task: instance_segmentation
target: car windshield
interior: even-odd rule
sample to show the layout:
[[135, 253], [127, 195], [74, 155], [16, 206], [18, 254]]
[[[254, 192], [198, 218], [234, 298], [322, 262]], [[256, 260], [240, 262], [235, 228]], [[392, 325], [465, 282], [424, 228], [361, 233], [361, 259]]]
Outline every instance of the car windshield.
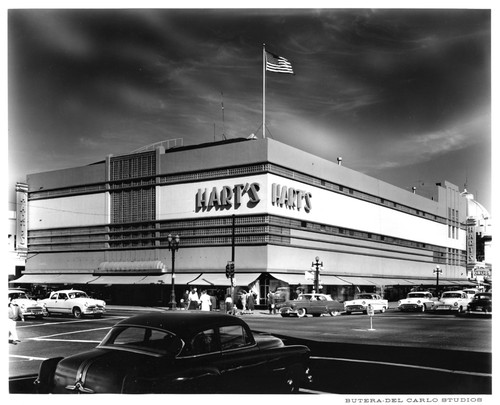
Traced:
[[410, 293], [409, 295], [408, 293], [408, 298], [425, 298], [427, 295], [424, 293]]
[[72, 291], [74, 292], [69, 292], [68, 295], [70, 299], [81, 298], [89, 298], [87, 294], [85, 292], [79, 291]]
[[29, 299], [29, 297], [25, 294], [27, 293], [21, 292], [13, 292], [8, 294], [11, 299]]
[[102, 341], [98, 347], [136, 352], [138, 351], [148, 353], [154, 355], [166, 355], [177, 356], [184, 346], [184, 342], [174, 334], [168, 331], [139, 326], [119, 326], [113, 328]]
[[299, 295], [299, 298], [298, 296], [297, 300], [302, 301], [306, 301], [311, 299], [312, 295], [308, 294], [301, 294], [303, 295]]
[[370, 294], [361, 294], [357, 296], [357, 299], [373, 299], [374, 297]]
[[491, 299], [491, 295], [489, 294], [477, 294], [474, 296], [474, 300], [487, 300]]
[[444, 294], [443, 294], [442, 298], [461, 298], [462, 296], [462, 294], [460, 293], [446, 293]]

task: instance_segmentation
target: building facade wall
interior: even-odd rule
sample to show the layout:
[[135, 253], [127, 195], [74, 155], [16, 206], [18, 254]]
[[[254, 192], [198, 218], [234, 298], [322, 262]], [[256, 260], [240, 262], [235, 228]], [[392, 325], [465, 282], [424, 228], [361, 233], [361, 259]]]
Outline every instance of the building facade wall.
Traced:
[[135, 262], [162, 261], [169, 272], [171, 255], [167, 240], [168, 234], [179, 234], [182, 243], [176, 254], [176, 271], [180, 273], [222, 273], [234, 252], [237, 271], [257, 274], [270, 272], [304, 274], [314, 257], [320, 256], [325, 264], [324, 274], [369, 277], [433, 278], [432, 271], [438, 264], [443, 270], [442, 278], [465, 279], [465, 215], [457, 187], [447, 182], [437, 188], [438, 199], [431, 200], [272, 140], [264, 139], [211, 144], [170, 150], [159, 149], [127, 156], [108, 156], [105, 162], [83, 168], [29, 175], [29, 251], [32, 256], [26, 266], [27, 273], [95, 272], [102, 262]]

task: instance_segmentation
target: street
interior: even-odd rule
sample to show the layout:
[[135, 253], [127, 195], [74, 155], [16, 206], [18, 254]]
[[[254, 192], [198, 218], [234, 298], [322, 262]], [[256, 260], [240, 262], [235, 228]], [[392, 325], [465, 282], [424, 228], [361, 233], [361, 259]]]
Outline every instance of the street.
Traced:
[[[349, 315], [296, 318], [283, 318], [278, 315], [270, 315], [264, 310], [258, 310], [253, 314], [241, 315], [253, 330], [270, 333], [282, 338], [286, 344], [306, 344], [311, 350], [311, 367], [314, 377], [314, 382], [311, 387], [312, 392], [353, 393], [380, 393], [407, 394], [411, 393], [486, 394], [491, 393], [491, 318], [475, 317], [460, 317], [450, 314], [441, 315], [429, 313], [401, 313], [395, 310], [390, 310], [383, 314], [376, 314], [371, 321], [367, 315]], [[45, 318], [41, 321], [33, 320], [18, 323], [18, 332], [22, 342], [15, 346], [9, 344], [9, 373], [11, 377], [36, 373], [42, 360], [50, 357], [65, 356], [95, 347], [114, 323], [137, 312], [137, 308], [109, 308], [103, 318], [75, 319], [69, 316], [54, 316]]]

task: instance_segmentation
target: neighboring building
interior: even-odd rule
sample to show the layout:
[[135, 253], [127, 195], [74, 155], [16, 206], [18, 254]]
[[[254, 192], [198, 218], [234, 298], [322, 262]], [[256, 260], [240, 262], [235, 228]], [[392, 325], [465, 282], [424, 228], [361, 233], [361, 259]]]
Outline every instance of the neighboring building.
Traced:
[[165, 304], [170, 300], [172, 253], [168, 247], [168, 235], [179, 235], [180, 243], [175, 255], [175, 289], [177, 301], [189, 287], [208, 288], [222, 297], [230, 283], [225, 273], [227, 262], [234, 260], [236, 287], [254, 290], [262, 305], [269, 290], [286, 287], [310, 291], [314, 283], [311, 279], [311, 264], [317, 256], [323, 264], [320, 277], [322, 291], [342, 300], [350, 298], [358, 291], [378, 291], [390, 299], [397, 299], [413, 288], [436, 286], [434, 268], [440, 266], [439, 287], [457, 288], [474, 284], [467, 273], [466, 239], [467, 201], [456, 186], [447, 182], [440, 183], [433, 198], [426, 198], [342, 166], [341, 159], [332, 162], [270, 139], [237, 139], [165, 150], [163, 143], [127, 155], [109, 156], [104, 160], [88, 166], [27, 175], [27, 191], [18, 191], [27, 198], [27, 246], [29, 253], [25, 273], [14, 283], [55, 288], [64, 285], [79, 286], [114, 303]]
[[466, 230], [467, 272], [468, 278], [479, 286], [484, 288], [491, 287], [492, 279], [492, 226], [490, 214], [481, 204], [474, 200], [473, 195], [464, 190], [462, 195], [466, 200]]

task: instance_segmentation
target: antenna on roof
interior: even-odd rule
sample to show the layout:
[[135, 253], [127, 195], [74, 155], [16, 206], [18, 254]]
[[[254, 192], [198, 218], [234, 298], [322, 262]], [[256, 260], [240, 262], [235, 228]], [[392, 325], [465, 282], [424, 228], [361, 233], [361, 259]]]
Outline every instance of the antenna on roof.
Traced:
[[223, 96], [223, 92], [221, 90], [221, 102], [222, 120], [222, 136], [225, 141], [227, 139], [225, 135], [225, 129], [224, 112]]

